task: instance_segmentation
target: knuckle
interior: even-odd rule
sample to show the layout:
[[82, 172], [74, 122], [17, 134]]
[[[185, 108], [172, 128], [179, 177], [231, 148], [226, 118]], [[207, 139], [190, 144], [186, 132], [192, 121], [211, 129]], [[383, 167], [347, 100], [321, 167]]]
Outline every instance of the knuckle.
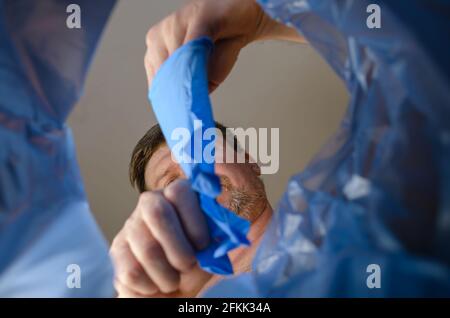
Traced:
[[189, 183], [187, 180], [177, 180], [168, 185], [164, 190], [164, 194], [169, 200], [174, 201], [178, 199], [179, 198], [184, 197], [190, 193], [191, 189]]
[[137, 225], [137, 219], [135, 218], [130, 218], [126, 220], [125, 223], [123, 230], [124, 234], [124, 238], [123, 241], [120, 241], [120, 239], [117, 243], [122, 245], [123, 246], [128, 242], [132, 241], [135, 236], [134, 233], [138, 230]]
[[176, 261], [174, 261], [174, 266], [179, 270], [182, 272], [186, 272], [193, 268], [196, 263], [196, 259], [194, 255], [188, 255]]
[[112, 260], [114, 264], [116, 264], [120, 263], [124, 251], [127, 247], [128, 243], [127, 244], [127, 240], [125, 237], [125, 232], [122, 230], [113, 240], [110, 249], [109, 253]]
[[161, 23], [160, 28], [163, 38], [165, 38], [170, 35], [173, 31], [173, 24], [174, 15], [172, 14], [169, 16]]
[[138, 203], [138, 206], [146, 205], [154, 199], [154, 195], [153, 193], [149, 191], [146, 191], [142, 193], [139, 195]]
[[150, 219], [158, 224], [159, 224], [165, 220], [166, 218], [165, 208], [163, 204], [159, 201], [156, 201], [151, 207], [148, 212], [148, 215]]
[[136, 285], [140, 280], [142, 276], [142, 271], [138, 266], [134, 265], [135, 266], [130, 266], [124, 269], [118, 276], [119, 280], [125, 284], [128, 285]]
[[155, 240], [148, 240], [145, 244], [143, 251], [143, 258], [144, 256], [147, 262], [145, 263], [153, 263], [154, 261], [162, 256], [162, 249], [158, 242]]
[[116, 265], [120, 260], [117, 244], [116, 244], [113, 242], [110, 249], [109, 254], [113, 263], [114, 264]]
[[154, 72], [154, 68], [149, 54], [150, 53], [146, 52], [144, 58], [144, 66], [148, 75], [152, 75], [156, 72]]
[[113, 284], [114, 288], [117, 292], [121, 292], [119, 290], [121, 289], [121, 285], [119, 281], [116, 279], [114, 279]]
[[158, 25], [156, 25], [152, 27], [147, 31], [145, 39], [146, 46], [149, 47], [153, 44], [157, 36], [158, 29]]
[[167, 203], [164, 198], [160, 195], [157, 195], [150, 201], [143, 212], [144, 212], [144, 219], [145, 219], [149, 222], [159, 224], [162, 222], [165, 222], [168, 217], [167, 212], [168, 214], [167, 207], [168, 209]]
[[122, 236], [123, 231], [121, 231], [113, 240], [111, 244], [110, 252], [113, 257], [115, 253], [121, 246], [123, 246], [125, 240], [124, 239]]
[[184, 27], [186, 26], [187, 21], [185, 21], [183, 14], [183, 10], [179, 10], [171, 14], [171, 16], [172, 30], [175, 30], [175, 27], [180, 25]]

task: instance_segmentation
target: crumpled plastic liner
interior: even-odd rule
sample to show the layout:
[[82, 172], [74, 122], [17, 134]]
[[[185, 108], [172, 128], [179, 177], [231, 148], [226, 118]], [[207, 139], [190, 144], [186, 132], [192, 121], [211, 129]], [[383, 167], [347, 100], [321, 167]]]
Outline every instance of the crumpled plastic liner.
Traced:
[[[81, 7], [82, 29], [69, 29], [66, 25], [66, 7], [74, 1], [64, 0], [0, 0], [0, 262], [0, 297], [109, 297], [114, 295], [112, 265], [108, 255], [108, 247], [90, 212], [78, 167], [71, 130], [65, 124], [68, 115], [80, 95], [87, 70], [96, 45], [114, 3], [109, 0], [99, 2], [86, 0], [76, 1]], [[78, 264], [80, 271], [80, 288], [71, 288], [76, 281], [72, 271], [67, 272], [69, 264]]]
[[[421, 1], [305, 0], [259, 0], [260, 5], [273, 17], [298, 29], [346, 83], [351, 97], [349, 108], [340, 128], [303, 172], [291, 178], [253, 262], [253, 272], [223, 281], [208, 291], [204, 296], [247, 297], [333, 297], [450, 296], [450, 92], [448, 62], [448, 33], [450, 22], [443, 12], [449, 12], [449, 1]], [[366, 27], [367, 5], [377, 2], [381, 7], [382, 29], [370, 29]], [[380, 288], [368, 288], [367, 280], [372, 272], [367, 272], [369, 264], [378, 264], [380, 269]], [[425, 36], [418, 34], [422, 27], [434, 31]], [[445, 52], [431, 54], [436, 46]], [[302, 147], [292, 141], [291, 147]]]
[[[201, 267], [212, 273], [224, 275], [234, 273], [227, 252], [243, 244], [250, 244], [246, 237], [250, 227], [250, 223], [217, 203], [216, 198], [221, 193], [221, 186], [219, 178], [214, 174], [214, 163], [208, 163], [202, 155], [206, 146], [215, 143], [214, 137], [210, 142], [202, 140], [203, 133], [208, 129], [215, 128], [208, 90], [207, 67], [208, 58], [213, 46], [212, 42], [207, 36], [189, 42], [176, 50], [161, 66], [154, 78], [148, 94], [155, 114], [168, 145], [173, 150], [180, 140], [172, 138], [172, 133], [177, 129], [184, 129], [190, 133], [189, 142], [185, 143], [180, 152], [175, 151], [173, 154], [191, 183], [193, 188], [198, 194], [200, 205], [205, 214], [210, 232], [211, 242], [208, 247], [197, 253], [197, 258]], [[187, 162], [186, 158], [192, 158], [191, 162]]]

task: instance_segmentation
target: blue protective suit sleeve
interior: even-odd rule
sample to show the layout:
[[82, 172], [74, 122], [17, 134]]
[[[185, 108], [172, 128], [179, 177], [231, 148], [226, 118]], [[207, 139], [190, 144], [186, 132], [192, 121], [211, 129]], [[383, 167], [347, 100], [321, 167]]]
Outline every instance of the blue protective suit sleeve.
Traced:
[[[81, 93], [88, 68], [99, 38], [114, 5], [114, 0], [95, 1], [49, 0], [36, 1], [30, 0], [0, 0], [0, 240], [0, 297], [65, 297], [69, 296], [86, 297], [104, 297], [113, 296], [113, 269], [108, 254], [108, 246], [90, 212], [76, 158], [75, 148], [71, 131], [65, 122]], [[78, 4], [81, 9], [81, 29], [69, 29], [66, 24], [69, 14], [66, 10], [69, 4]], [[79, 289], [74, 275], [72, 264], [77, 265], [80, 271]]]
[[[449, 0], [424, 1], [418, 0], [374, 1], [357, 0], [258, 0], [269, 16], [297, 29], [329, 64], [346, 85], [351, 96], [347, 112], [339, 128], [305, 170], [291, 178], [254, 259], [252, 273], [221, 282], [209, 291], [205, 296], [311, 297], [446, 297], [450, 295], [450, 174], [450, 82], [448, 33], [450, 29]], [[381, 20], [381, 28], [369, 28], [367, 22], [373, 12], [368, 5], [377, 5]]]
[[188, 43], [177, 49], [161, 67], [154, 78], [149, 94], [149, 98], [168, 145], [173, 150], [180, 142], [173, 133], [182, 128], [190, 136], [182, 146], [182, 151], [173, 152], [175, 158], [192, 184], [192, 188], [198, 193], [200, 205], [205, 214], [209, 228], [212, 243], [206, 249], [199, 252], [197, 257], [202, 268], [210, 272], [218, 274], [229, 274], [233, 272], [227, 253], [242, 244], [249, 244], [246, 235], [250, 226], [249, 222], [239, 217], [217, 203], [216, 198], [221, 191], [220, 179], [214, 174], [214, 162], [208, 164], [203, 156], [203, 151], [208, 143], [202, 140], [203, 132], [210, 128], [215, 128], [208, 90], [207, 67], [208, 57], [214, 45], [209, 38], [199, 38]]

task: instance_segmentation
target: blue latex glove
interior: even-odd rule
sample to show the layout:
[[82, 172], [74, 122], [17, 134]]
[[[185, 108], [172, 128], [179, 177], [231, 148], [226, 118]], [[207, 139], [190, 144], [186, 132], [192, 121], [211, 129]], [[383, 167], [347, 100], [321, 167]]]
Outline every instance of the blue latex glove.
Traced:
[[[208, 57], [214, 45], [209, 38], [202, 37], [184, 45], [174, 52], [161, 67], [154, 79], [149, 94], [149, 98], [168, 145], [172, 150], [179, 141], [171, 138], [172, 132], [178, 128], [185, 128], [190, 132], [191, 142], [182, 149], [187, 153], [192, 154], [191, 158], [199, 158], [207, 144], [201, 141], [202, 147], [193, 149], [194, 137], [197, 133], [203, 134], [206, 129], [215, 127], [208, 90], [207, 67]], [[221, 192], [220, 179], [214, 174], [214, 163], [198, 162], [189, 163], [181, 159], [181, 153], [173, 153], [198, 195], [201, 207], [205, 214], [209, 228], [212, 243], [205, 249], [198, 253], [197, 257], [201, 267], [209, 272], [217, 274], [229, 274], [233, 273], [232, 267], [227, 252], [243, 244], [249, 245], [246, 235], [250, 227], [250, 223], [218, 204], [216, 198]], [[194, 127], [196, 120], [201, 120], [202, 127]], [[197, 138], [196, 143], [200, 142]]]

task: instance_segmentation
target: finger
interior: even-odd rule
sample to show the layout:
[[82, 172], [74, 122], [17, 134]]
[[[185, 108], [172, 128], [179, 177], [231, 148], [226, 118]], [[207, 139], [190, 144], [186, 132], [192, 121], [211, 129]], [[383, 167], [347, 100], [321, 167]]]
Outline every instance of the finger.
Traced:
[[231, 71], [239, 55], [240, 50], [245, 46], [245, 37], [234, 37], [236, 38], [220, 40], [216, 42], [214, 50], [209, 60], [208, 71], [209, 91], [212, 92], [224, 81]]
[[168, 58], [169, 54], [164, 39], [163, 39], [159, 29], [159, 26], [155, 26], [148, 31], [146, 38], [146, 42], [147, 48], [145, 56], [144, 61], [148, 82], [148, 87], [150, 88], [154, 77], [157, 72], [164, 61]]
[[185, 232], [188, 237], [197, 250], [200, 250], [206, 247], [209, 243], [209, 236], [208, 229], [205, 217], [202, 212], [199, 205], [197, 196], [187, 180], [176, 180], [166, 187], [163, 192], [165, 197], [175, 208], [179, 216]]
[[143, 295], [127, 287], [123, 284], [118, 281], [115, 282], [115, 286], [117, 293], [117, 297], [120, 298], [143, 298], [148, 297], [151, 295], [147, 296]]
[[141, 205], [142, 211], [143, 219], [153, 235], [160, 244], [166, 255], [169, 262], [178, 270], [182, 272], [188, 271], [196, 262], [194, 250], [185, 233], [181, 225], [176, 212], [171, 204], [165, 199], [161, 193], [148, 192], [147, 202]]
[[169, 56], [177, 49], [184, 44], [186, 29], [186, 23], [183, 16], [185, 13], [182, 11], [177, 11], [172, 14], [163, 20], [160, 25], [160, 31], [162, 35], [161, 37], [164, 41]]
[[175, 291], [178, 288], [180, 279], [179, 273], [171, 266], [167, 259], [165, 254], [158, 241], [155, 239], [150, 231], [142, 220], [139, 219], [134, 222], [133, 230], [129, 231], [127, 235], [131, 250], [136, 258], [142, 266], [147, 274], [162, 292], [167, 293]]
[[120, 281], [129, 288], [136, 291], [138, 293], [150, 295], [157, 292], [158, 290], [157, 286], [153, 283], [142, 267], [136, 259], [131, 251], [129, 246], [122, 234], [120, 234], [114, 241], [111, 248], [111, 256], [115, 265], [116, 279]]

